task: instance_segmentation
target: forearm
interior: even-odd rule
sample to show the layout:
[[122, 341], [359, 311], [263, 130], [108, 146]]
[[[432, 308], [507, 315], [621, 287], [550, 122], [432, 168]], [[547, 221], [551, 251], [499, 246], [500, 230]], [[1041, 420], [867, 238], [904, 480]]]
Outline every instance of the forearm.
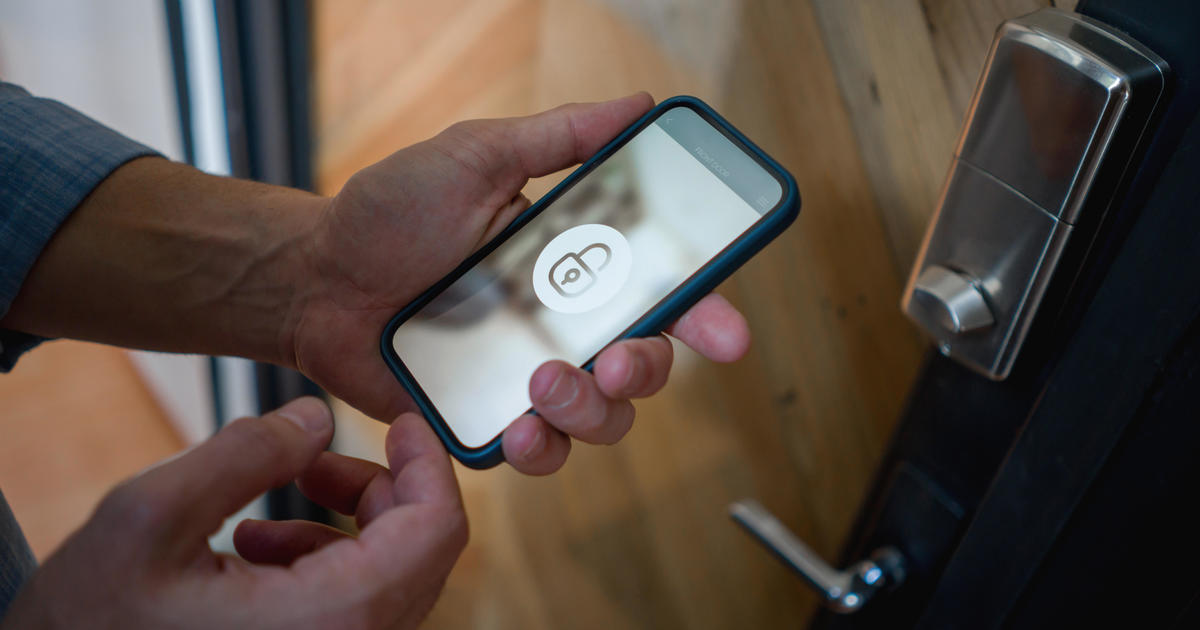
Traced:
[[42, 252], [0, 326], [43, 336], [76, 338], [145, 349], [235, 355], [284, 364], [292, 362], [290, 335], [302, 301], [308, 255], [306, 239], [326, 199], [296, 190], [206, 175], [190, 167], [157, 158], [141, 158], [125, 164], [102, 182], [78, 207]]

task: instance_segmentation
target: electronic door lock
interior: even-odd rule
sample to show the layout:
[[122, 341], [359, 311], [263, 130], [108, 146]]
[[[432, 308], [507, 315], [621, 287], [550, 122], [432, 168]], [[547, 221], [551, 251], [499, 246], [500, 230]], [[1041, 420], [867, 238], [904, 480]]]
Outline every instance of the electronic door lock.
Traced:
[[997, 32], [964, 125], [942, 195], [902, 298], [902, 310], [933, 337], [943, 353], [996, 380], [1007, 378], [1049, 284], [1056, 275], [1078, 271], [1061, 268], [1067, 246], [1090, 243], [1138, 151], [1150, 135], [1152, 119], [1162, 107], [1169, 69], [1162, 59], [1126, 35], [1084, 16], [1048, 8], [1004, 23]]

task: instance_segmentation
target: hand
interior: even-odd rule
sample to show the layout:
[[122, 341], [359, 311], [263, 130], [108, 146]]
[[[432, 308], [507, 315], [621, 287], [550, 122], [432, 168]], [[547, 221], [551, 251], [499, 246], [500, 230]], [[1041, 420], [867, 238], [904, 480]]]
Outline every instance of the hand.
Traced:
[[[565, 106], [530, 117], [461, 123], [357, 173], [333, 199], [247, 181], [205, 175], [189, 167], [156, 158], [135, 159], [113, 172], [82, 201], [36, 260], [0, 327], [51, 337], [68, 337], [152, 350], [240, 356], [297, 367], [330, 392], [379, 420], [389, 420], [415, 407], [378, 354], [379, 337], [388, 319], [509, 224], [530, 203], [520, 193], [528, 178], [554, 172], [587, 159], [652, 106], [647, 94], [604, 103]], [[561, 362], [549, 362], [531, 374], [530, 393], [537, 414], [519, 418], [505, 431], [503, 447], [507, 461], [522, 472], [544, 475], [561, 467], [570, 449], [569, 435], [595, 444], [615, 442], [630, 428], [634, 411], [628, 399], [651, 395], [664, 385], [672, 362], [671, 345], [661, 336], [616, 343], [599, 354], [592, 375]], [[750, 337], [743, 317], [715, 294], [701, 301], [666, 331], [714, 361], [733, 361], [745, 353]]]
[[[4, 619], [3, 628], [412, 628], [427, 614], [467, 539], [467, 525], [452, 467], [439, 441], [420, 416], [408, 414], [394, 420], [386, 441], [389, 470], [379, 465], [323, 451], [334, 434], [330, 410], [318, 399], [301, 398], [264, 417], [238, 420], [198, 447], [124, 483], [103, 500], [90, 520], [50, 557], [18, 595]], [[304, 521], [243, 521], [234, 534], [240, 558], [214, 553], [205, 542], [227, 517], [261, 492], [297, 478], [301, 489], [317, 503], [356, 517], [362, 532], [357, 540], [326, 526]]]
[[[529, 117], [459, 123], [428, 141], [411, 146], [356, 174], [322, 212], [308, 247], [311, 269], [304, 282], [315, 282], [302, 307], [291, 337], [295, 365], [328, 391], [376, 418], [385, 419], [416, 408], [378, 355], [378, 338], [389, 318], [497, 234], [530, 204], [520, 193], [527, 180], [581, 163], [653, 106], [648, 94], [639, 95], [598, 104], [568, 105]], [[661, 336], [625, 341], [609, 346], [598, 357], [592, 374], [558, 360], [543, 365], [531, 376], [530, 393], [537, 415], [522, 416], [505, 431], [503, 445], [507, 462], [523, 472], [542, 475], [560, 468], [570, 450], [570, 436], [595, 444], [618, 441], [631, 427], [634, 411], [629, 399], [652, 395], [665, 384], [672, 360], [670, 341]], [[732, 361], [744, 354], [750, 340], [743, 317], [720, 296], [709, 295], [666, 331], [714, 361]]]

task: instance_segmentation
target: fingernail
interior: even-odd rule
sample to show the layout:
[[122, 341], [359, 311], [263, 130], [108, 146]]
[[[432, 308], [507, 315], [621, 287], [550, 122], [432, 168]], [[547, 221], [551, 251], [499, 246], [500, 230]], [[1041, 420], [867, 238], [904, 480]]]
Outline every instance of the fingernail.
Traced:
[[317, 433], [326, 429], [332, 421], [332, 413], [326, 404], [318, 398], [306, 396], [294, 400], [279, 408], [275, 413], [288, 419], [306, 432]]
[[571, 403], [575, 398], [578, 392], [578, 378], [569, 370], [560, 368], [559, 373], [548, 390], [541, 398], [542, 406], [549, 409], [559, 409]]
[[520, 456], [522, 460], [529, 461], [541, 453], [544, 448], [546, 440], [544, 429], [539, 428], [535, 432], [535, 436], [527, 447], [521, 452]]

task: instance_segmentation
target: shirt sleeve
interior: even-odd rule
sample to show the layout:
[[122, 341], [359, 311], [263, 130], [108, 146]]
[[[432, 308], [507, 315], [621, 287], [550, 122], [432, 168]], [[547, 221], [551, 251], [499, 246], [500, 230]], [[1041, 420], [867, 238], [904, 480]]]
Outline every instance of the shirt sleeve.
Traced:
[[[133, 141], [59, 102], [33, 96], [18, 86], [0, 82], [0, 319], [6, 314], [34, 263], [59, 227], [94, 188], [118, 167], [137, 157], [157, 154], [152, 149]], [[10, 371], [19, 355], [41, 342], [42, 338], [15, 331], [0, 329], [0, 372]]]

